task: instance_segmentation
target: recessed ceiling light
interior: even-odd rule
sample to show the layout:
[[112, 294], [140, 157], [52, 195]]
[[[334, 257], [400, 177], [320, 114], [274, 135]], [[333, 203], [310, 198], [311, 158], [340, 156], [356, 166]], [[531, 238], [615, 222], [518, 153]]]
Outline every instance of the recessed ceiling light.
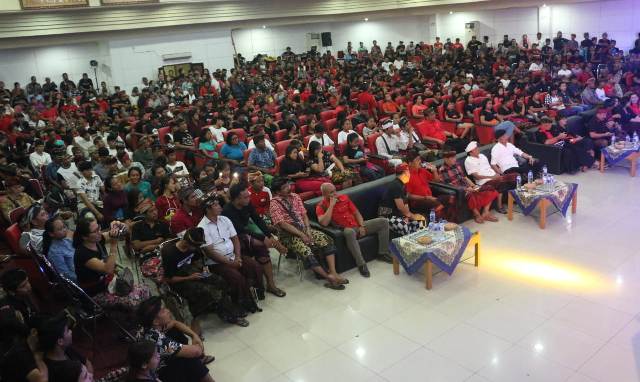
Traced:
[[364, 21], [367, 22], [370, 20], [368, 18], [364, 18]]
[[541, 6], [544, 8], [546, 8], [547, 7], [546, 3]]
[[450, 15], [454, 13], [453, 11], [449, 11], [449, 13]]
[[266, 29], [266, 25], [262, 25], [262, 28], [265, 29]]

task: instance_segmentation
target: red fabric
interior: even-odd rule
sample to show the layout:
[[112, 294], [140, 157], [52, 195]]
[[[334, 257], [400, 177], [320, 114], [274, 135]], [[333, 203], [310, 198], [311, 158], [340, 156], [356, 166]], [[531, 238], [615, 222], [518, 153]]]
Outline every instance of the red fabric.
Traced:
[[467, 201], [469, 208], [473, 210], [476, 209], [480, 210], [486, 206], [491, 204], [496, 197], [500, 194], [494, 190], [488, 190], [486, 191], [472, 192], [467, 195]]
[[164, 219], [171, 210], [176, 210], [181, 207], [181, 203], [179, 201], [176, 197], [169, 197], [162, 195], [156, 200], [155, 204], [158, 211], [158, 215], [160, 219]]
[[0, 130], [6, 132], [7, 132], [9, 127], [13, 121], [13, 118], [9, 115], [5, 115], [1, 118], [0, 119]]
[[[338, 199], [333, 209], [331, 222], [341, 227], [350, 228], [354, 228], [359, 226], [354, 214], [358, 211], [356, 207], [347, 195], [338, 195], [337, 199]], [[316, 216], [324, 215], [329, 206], [329, 202], [327, 199], [323, 199], [316, 207]]]
[[320, 188], [323, 183], [329, 183], [332, 181], [328, 178], [324, 177], [315, 177], [311, 178], [304, 178], [295, 180], [295, 188], [297, 193], [309, 192], [313, 192], [317, 195], [321, 194], [320, 193]]
[[433, 178], [433, 174], [429, 171], [423, 168], [417, 169], [410, 169], [410, 178], [409, 182], [405, 186], [408, 193], [419, 196], [432, 196], [432, 192], [430, 188], [429, 183]]
[[444, 129], [442, 129], [440, 122], [437, 120], [424, 120], [416, 125], [416, 129], [417, 129], [421, 137], [424, 139], [428, 137], [437, 139], [442, 141], [446, 141], [446, 137]]
[[359, 104], [361, 110], [368, 110], [373, 112], [376, 109], [377, 105], [375, 98], [368, 92], [367, 91], [360, 93], [358, 96], [358, 106]]
[[183, 209], [181, 208], [176, 211], [171, 220], [170, 227], [172, 233], [177, 234], [190, 228], [196, 227], [198, 223], [202, 220], [203, 214], [201, 211], [197, 210], [193, 211], [191, 216]]
[[270, 205], [270, 198], [268, 193], [263, 190], [259, 191], [255, 191], [251, 186], [248, 190], [250, 194], [250, 201], [256, 211], [259, 215], [263, 215], [268, 214]]

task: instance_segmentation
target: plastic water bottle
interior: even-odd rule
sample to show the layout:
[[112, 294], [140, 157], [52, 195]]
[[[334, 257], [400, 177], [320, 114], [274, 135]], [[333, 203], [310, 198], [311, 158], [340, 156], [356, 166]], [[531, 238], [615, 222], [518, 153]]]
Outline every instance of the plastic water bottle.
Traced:
[[527, 181], [529, 184], [533, 183], [533, 172], [530, 170], [527, 175]]
[[614, 145], [616, 140], [616, 136], [614, 135], [612, 135], [611, 138], [611, 146], [613, 146]]
[[437, 223], [436, 222], [436, 215], [434, 210], [431, 210], [430, 214], [429, 215], [429, 221], [430, 225]]
[[516, 180], [516, 189], [521, 189], [522, 185], [522, 179], [520, 175], [517, 175]]
[[638, 149], [638, 146], [640, 141], [640, 137], [638, 135], [637, 131], [634, 131], [633, 137], [633, 141], [634, 149]]
[[630, 135], [626, 135], [625, 141], [627, 142], [625, 143], [630, 143], [631, 141], [631, 137]]
[[548, 169], [546, 165], [544, 165], [542, 169], [543, 175], [543, 176], [547, 176], [548, 174]]

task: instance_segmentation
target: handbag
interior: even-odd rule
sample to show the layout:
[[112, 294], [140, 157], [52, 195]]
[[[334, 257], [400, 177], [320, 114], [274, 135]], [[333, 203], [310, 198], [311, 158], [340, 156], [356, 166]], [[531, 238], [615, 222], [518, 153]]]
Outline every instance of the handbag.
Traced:
[[133, 290], [134, 283], [133, 280], [133, 274], [130, 268], [124, 267], [117, 272], [117, 276], [115, 278], [115, 283], [114, 294], [123, 297], [128, 296]]

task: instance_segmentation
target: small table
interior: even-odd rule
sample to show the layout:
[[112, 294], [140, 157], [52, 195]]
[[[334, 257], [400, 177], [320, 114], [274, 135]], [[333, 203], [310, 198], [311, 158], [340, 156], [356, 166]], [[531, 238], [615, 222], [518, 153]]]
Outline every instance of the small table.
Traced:
[[[415, 240], [422, 235], [432, 235], [430, 231], [424, 230], [399, 238], [393, 239], [390, 245], [393, 263], [393, 273], [398, 276], [401, 263], [409, 275], [423, 267], [426, 279], [425, 286], [427, 290], [432, 290], [433, 267], [434, 263], [439, 267], [450, 275], [461, 260], [462, 255], [469, 246], [473, 244], [474, 250], [474, 266], [479, 267], [480, 245], [480, 232], [471, 233], [466, 227], [458, 226], [455, 233], [446, 233], [450, 235], [456, 235], [457, 239], [455, 243], [451, 244], [449, 253], [438, 253], [437, 247], [438, 243], [436, 242], [426, 246], [418, 244]], [[407, 257], [412, 257], [411, 264], [407, 263]]]
[[625, 148], [617, 148], [611, 145], [602, 149], [599, 168], [600, 172], [604, 172], [605, 168], [605, 162], [611, 167], [624, 160], [628, 160], [631, 164], [630, 173], [630, 177], [635, 177], [637, 170], [637, 161], [640, 156], [640, 149], [635, 147], [627, 142], [625, 142]]
[[514, 199], [525, 216], [529, 216], [538, 205], [540, 214], [539, 221], [539, 226], [541, 230], [546, 228], [547, 207], [552, 203], [565, 217], [568, 210], [569, 203], [571, 203], [571, 213], [575, 214], [577, 210], [577, 191], [578, 185], [574, 183], [567, 183], [557, 182], [551, 190], [546, 190], [541, 187], [536, 188], [532, 190], [509, 190], [508, 195], [508, 208], [507, 217], [509, 221], [513, 220], [513, 211]]

